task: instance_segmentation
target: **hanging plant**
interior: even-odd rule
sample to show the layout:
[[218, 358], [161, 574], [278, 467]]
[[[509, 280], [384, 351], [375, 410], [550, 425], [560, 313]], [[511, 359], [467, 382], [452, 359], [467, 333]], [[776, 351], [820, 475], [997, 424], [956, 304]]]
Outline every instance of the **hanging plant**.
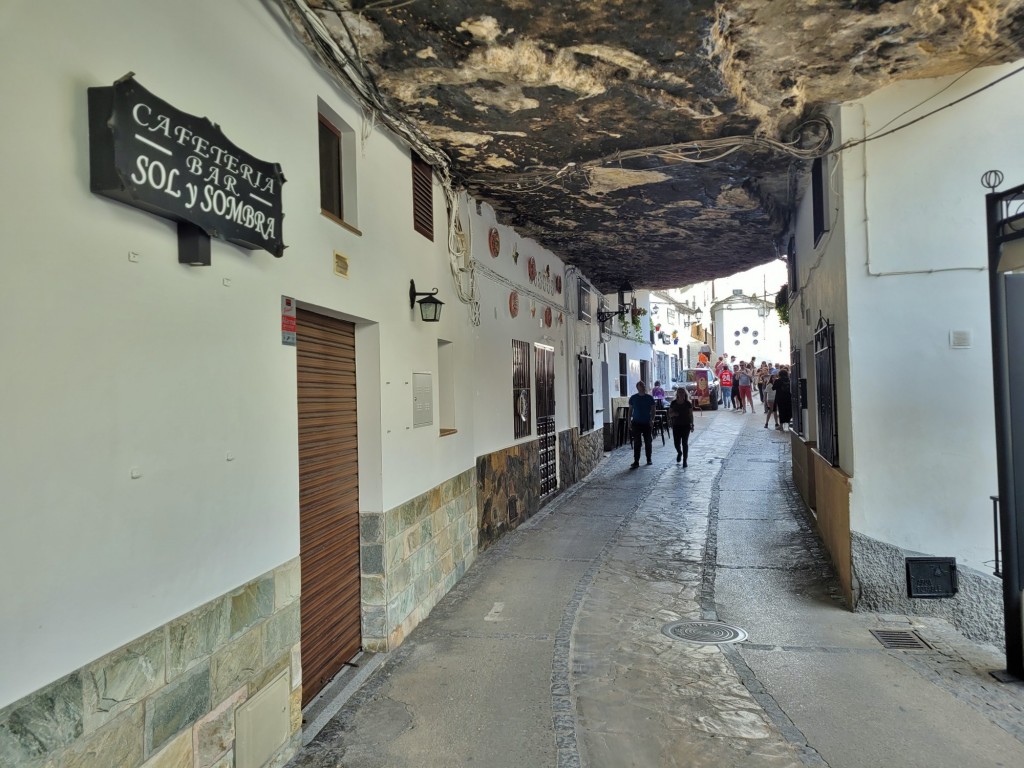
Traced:
[[789, 292], [788, 285], [784, 284], [777, 293], [775, 299], [776, 309], [780, 322], [784, 325], [789, 325]]

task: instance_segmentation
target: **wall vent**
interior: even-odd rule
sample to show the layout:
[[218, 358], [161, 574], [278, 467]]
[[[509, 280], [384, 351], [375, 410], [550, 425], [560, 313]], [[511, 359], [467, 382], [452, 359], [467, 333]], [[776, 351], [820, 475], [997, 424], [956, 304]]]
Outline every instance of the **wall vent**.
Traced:
[[347, 257], [338, 252], [334, 252], [334, 273], [339, 276], [348, 278], [349, 274], [349, 261]]
[[965, 330], [951, 330], [949, 333], [949, 341], [951, 349], [967, 349], [972, 347], [972, 335], [971, 331]]

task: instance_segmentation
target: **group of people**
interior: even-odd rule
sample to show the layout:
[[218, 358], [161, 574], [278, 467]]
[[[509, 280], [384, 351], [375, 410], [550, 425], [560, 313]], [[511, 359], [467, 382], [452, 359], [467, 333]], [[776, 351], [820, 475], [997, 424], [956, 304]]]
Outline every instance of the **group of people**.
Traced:
[[[789, 366], [783, 365], [775, 366], [765, 361], [755, 369], [755, 357], [748, 362], [736, 362], [735, 355], [727, 362], [724, 355], [719, 357], [714, 369], [720, 384], [720, 402], [725, 408], [746, 413], [748, 403], [752, 414], [756, 412], [752, 397], [753, 389], [756, 385], [766, 416], [765, 429], [774, 418], [775, 429], [780, 430], [792, 421], [792, 405]], [[629, 398], [630, 424], [634, 458], [631, 468], [639, 468], [642, 447], [648, 464], [652, 464], [652, 433], [657, 410], [664, 407], [665, 393], [660, 381], [656, 381], [650, 394], [642, 381], [636, 384], [637, 392]], [[677, 463], [687, 466], [689, 434], [694, 430], [693, 404], [685, 388], [681, 386], [676, 389], [674, 398], [669, 401], [667, 412], [668, 424], [671, 428]], [[706, 363], [702, 360], [697, 367], [706, 367]]]
[[752, 395], [755, 385], [766, 416], [765, 429], [774, 418], [775, 428], [780, 430], [792, 420], [791, 389], [789, 367], [785, 365], [776, 366], [765, 360], [756, 368], [756, 358], [751, 358], [750, 362], [739, 361], [733, 356], [727, 361], [723, 355], [718, 358], [714, 369], [720, 383], [721, 404], [726, 408], [746, 413], [748, 404], [752, 413], [756, 413]]

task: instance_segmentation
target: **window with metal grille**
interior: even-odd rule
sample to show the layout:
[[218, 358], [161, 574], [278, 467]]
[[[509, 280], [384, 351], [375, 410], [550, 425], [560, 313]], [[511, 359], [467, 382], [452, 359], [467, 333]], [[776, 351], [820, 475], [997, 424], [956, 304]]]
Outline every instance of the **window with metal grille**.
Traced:
[[823, 234], [828, 231], [827, 164], [823, 158], [816, 158], [812, 164], [813, 225], [814, 229], [814, 245], [818, 245]]
[[414, 230], [433, 242], [434, 237], [433, 226], [433, 204], [432, 200], [433, 176], [431, 166], [413, 151], [412, 156], [413, 219]]
[[815, 372], [815, 381], [817, 400], [818, 430], [818, 453], [835, 467], [839, 464], [838, 444], [834, 347], [835, 339], [834, 326], [822, 317], [816, 327], [814, 340]]
[[628, 359], [626, 353], [619, 353], [619, 392], [620, 396], [627, 396], [628, 380]]
[[532, 434], [531, 391], [530, 368], [530, 343], [525, 341], [512, 340], [513, 364], [512, 388], [513, 408], [514, 438], [520, 438]]
[[578, 298], [579, 310], [578, 315], [580, 320], [587, 322], [591, 322], [591, 292], [587, 284], [582, 279], [578, 283]]
[[321, 210], [340, 220], [344, 218], [342, 175], [342, 151], [341, 132], [322, 115], [319, 115], [319, 154]]
[[584, 353], [579, 355], [578, 360], [579, 417], [580, 421], [579, 427], [581, 434], [593, 430], [594, 426], [594, 404], [593, 381], [593, 360], [584, 349]]

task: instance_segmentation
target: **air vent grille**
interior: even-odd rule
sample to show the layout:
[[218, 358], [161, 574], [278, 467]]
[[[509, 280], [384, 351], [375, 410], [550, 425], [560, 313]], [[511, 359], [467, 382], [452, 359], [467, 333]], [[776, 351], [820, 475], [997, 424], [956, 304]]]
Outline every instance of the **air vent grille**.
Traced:
[[347, 257], [335, 251], [334, 256], [334, 273], [339, 276], [348, 278], [349, 274], [349, 261]]
[[972, 347], [972, 333], [967, 330], [951, 330], [949, 336], [950, 342], [950, 347], [954, 349], [967, 349]]

